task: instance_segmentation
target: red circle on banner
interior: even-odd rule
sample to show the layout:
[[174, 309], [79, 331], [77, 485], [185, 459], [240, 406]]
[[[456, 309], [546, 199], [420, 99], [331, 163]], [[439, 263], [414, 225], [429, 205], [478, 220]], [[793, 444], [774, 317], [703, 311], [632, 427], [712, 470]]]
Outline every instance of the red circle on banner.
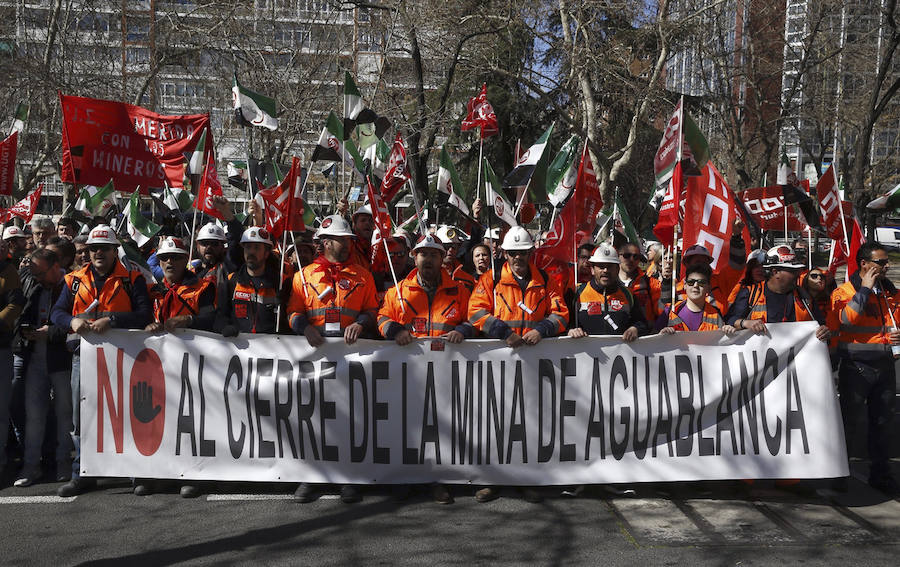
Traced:
[[139, 452], [146, 456], [153, 455], [162, 443], [165, 421], [166, 390], [165, 377], [160, 358], [154, 350], [144, 349], [138, 355], [132, 368], [129, 383], [129, 413], [133, 440]]

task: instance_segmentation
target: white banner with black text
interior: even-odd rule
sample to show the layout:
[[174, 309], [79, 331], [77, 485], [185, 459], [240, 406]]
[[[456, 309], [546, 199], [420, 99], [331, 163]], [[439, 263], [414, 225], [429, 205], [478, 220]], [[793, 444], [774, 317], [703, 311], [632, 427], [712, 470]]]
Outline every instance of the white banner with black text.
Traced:
[[559, 338], [512, 350], [499, 340], [473, 340], [457, 345], [422, 339], [404, 347], [385, 341], [361, 341], [351, 346], [336, 338], [313, 350], [302, 336], [243, 335], [230, 339], [201, 331], [154, 335], [137, 331], [115, 331], [81, 338], [81, 438], [83, 475], [206, 480], [359, 483], [461, 483], [511, 485], [545, 485], [760, 478], [828, 478], [848, 475], [844, 435], [826, 345], [814, 338], [816, 323], [769, 324], [767, 336], [742, 331], [730, 339], [717, 331], [646, 337], [626, 345], [618, 337]]

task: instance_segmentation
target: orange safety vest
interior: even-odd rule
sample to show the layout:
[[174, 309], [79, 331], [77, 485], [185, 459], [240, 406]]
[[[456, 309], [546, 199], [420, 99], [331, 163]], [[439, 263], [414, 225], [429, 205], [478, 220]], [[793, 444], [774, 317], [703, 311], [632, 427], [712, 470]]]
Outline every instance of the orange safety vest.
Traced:
[[187, 283], [183, 282], [169, 286], [164, 282], [158, 284], [151, 289], [151, 297], [154, 302], [154, 313], [155, 321], [162, 323], [171, 318], [183, 315], [189, 315], [193, 316], [214, 311], [214, 304], [202, 307], [199, 305], [200, 297], [213, 285], [206, 279], [198, 279], [192, 276]]
[[831, 297], [831, 310], [835, 318], [839, 319], [839, 334], [837, 338], [837, 351], [849, 355], [856, 353], [890, 356], [890, 339], [889, 334], [894, 321], [900, 320], [900, 293], [895, 289], [887, 290], [877, 293], [871, 292], [864, 306], [854, 301], [860, 283], [858, 272], [852, 275], [849, 281], [843, 284], [834, 291]]
[[[750, 312], [747, 318], [753, 320], [760, 320], [767, 322], [767, 312], [765, 292], [765, 282], [759, 282], [749, 287], [749, 295], [748, 304], [750, 308]], [[815, 321], [810, 307], [805, 299], [801, 298], [796, 288], [792, 292], [794, 303], [794, 321]]]
[[[368, 313], [373, 319], [378, 308], [375, 283], [367, 268], [349, 261], [340, 265], [339, 270], [332, 274], [328, 267], [320, 262], [313, 262], [294, 275], [292, 282], [292, 291], [287, 308], [291, 325], [299, 317], [305, 317], [309, 324], [315, 327], [325, 336], [343, 336], [344, 329], [355, 322], [363, 314]], [[334, 330], [326, 333], [326, 323], [339, 323], [340, 331]]]
[[506, 322], [513, 331], [521, 336], [542, 321], [549, 320], [554, 326], [558, 335], [566, 330], [568, 319], [568, 310], [558, 284], [533, 264], [530, 264], [531, 279], [528, 283], [524, 295], [508, 265], [504, 265], [496, 282], [493, 270], [487, 272], [481, 276], [470, 298], [468, 311], [470, 323], [477, 329], [481, 331], [489, 327], [498, 319]]
[[386, 336], [392, 322], [404, 326], [414, 337], [431, 337], [440, 336], [455, 329], [457, 325], [466, 322], [468, 313], [469, 292], [465, 286], [448, 275], [445, 270], [441, 270], [441, 282], [431, 299], [417, 280], [417, 269], [413, 269], [409, 275], [399, 283], [399, 295], [396, 287], [389, 288], [378, 314], [378, 327], [382, 336]]
[[647, 321], [650, 322], [655, 321], [659, 314], [658, 307], [661, 294], [661, 287], [659, 281], [651, 278], [645, 274], [642, 270], [638, 269], [638, 273], [631, 281], [628, 288], [634, 298], [636, 303], [640, 306]]
[[[136, 279], [142, 275], [138, 272], [128, 270], [120, 261], [116, 260], [115, 266], [103, 283], [102, 289], [97, 290], [94, 281], [93, 271], [90, 264], [74, 272], [65, 275], [65, 282], [73, 295], [72, 312], [73, 316], [81, 319], [94, 320], [132, 311], [131, 292], [135, 284]], [[89, 312], [85, 311], [97, 300], [97, 306]]]
[[476, 284], [476, 278], [463, 269], [462, 265], [458, 265], [452, 272], [452, 279], [461, 284], [467, 289], [470, 294], [473, 291]]
[[[724, 322], [721, 312], [708, 302], [704, 306], [701, 324], [696, 331], [712, 331], [720, 329]], [[677, 303], [669, 312], [667, 326], [674, 328], [678, 331], [691, 331], [680, 317], [679, 314], [686, 305], [688, 301], [684, 300]]]

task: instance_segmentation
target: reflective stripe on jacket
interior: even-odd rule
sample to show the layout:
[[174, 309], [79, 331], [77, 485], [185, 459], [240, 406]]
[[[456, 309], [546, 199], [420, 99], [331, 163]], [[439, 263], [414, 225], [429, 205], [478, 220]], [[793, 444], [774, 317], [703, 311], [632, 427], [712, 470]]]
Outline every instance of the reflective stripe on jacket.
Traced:
[[[287, 309], [291, 328], [298, 332], [302, 332], [302, 328], [309, 324], [317, 328], [323, 336], [343, 336], [344, 329], [355, 322], [371, 327], [374, 323], [378, 305], [376, 297], [376, 287], [371, 273], [364, 267], [348, 261], [342, 265], [336, 277], [332, 276], [324, 265], [315, 262], [304, 267], [302, 273], [295, 273], [292, 282], [292, 290]], [[339, 331], [326, 332], [326, 318], [338, 315]]]
[[456, 328], [462, 324], [467, 324], [469, 292], [465, 286], [452, 278], [441, 268], [441, 281], [432, 298], [417, 281], [417, 270], [413, 269], [411, 273], [398, 284], [399, 294], [396, 287], [389, 288], [378, 314], [378, 328], [382, 336], [391, 339], [399, 331], [399, 327], [404, 328], [416, 337], [434, 337], [443, 335], [454, 330], [459, 330], [465, 335], [471, 336], [471, 326], [468, 333]]

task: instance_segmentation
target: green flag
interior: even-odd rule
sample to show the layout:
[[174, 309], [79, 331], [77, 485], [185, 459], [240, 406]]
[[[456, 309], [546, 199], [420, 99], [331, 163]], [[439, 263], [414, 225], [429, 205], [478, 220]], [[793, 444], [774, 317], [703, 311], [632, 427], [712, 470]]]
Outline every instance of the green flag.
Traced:
[[630, 243], [636, 244], [643, 249], [642, 242], [623, 204], [619, 198], [615, 197], [614, 201], [613, 220], [615, 223], [615, 229], [622, 233]]
[[89, 216], [104, 216], [107, 211], [115, 204], [115, 193], [113, 181], [111, 178], [108, 183], [102, 187], [98, 187], [89, 185], [84, 186], [78, 200], [75, 205], [75, 209], [85, 213]]
[[547, 202], [548, 198], [546, 186], [547, 172], [549, 159], [548, 142], [555, 124], [551, 124], [538, 140], [520, 157], [512, 171], [503, 180], [504, 187], [517, 188], [528, 185], [529, 195], [532, 203], [542, 203]]
[[466, 194], [465, 189], [459, 178], [457, 172], [448, 152], [442, 146], [440, 156], [440, 164], [437, 179], [437, 189], [439, 193], [446, 195], [448, 203], [455, 207], [466, 215], [469, 215], [469, 209], [466, 203]]
[[503, 195], [502, 188], [500, 182], [486, 158], [483, 159], [483, 168], [485, 176], [485, 194], [488, 206], [491, 208], [496, 216], [511, 227], [518, 225], [512, 207]]
[[157, 225], [142, 215], [139, 202], [140, 195], [138, 188], [133, 192], [129, 201], [127, 213], [127, 232], [139, 247], [143, 246], [162, 229]]
[[260, 126], [273, 131], [278, 129], [278, 120], [276, 116], [276, 103], [274, 99], [263, 96], [240, 85], [235, 72], [233, 82], [233, 103], [237, 122], [244, 126]]
[[559, 151], [549, 166], [547, 176], [547, 192], [551, 203], [556, 207], [561, 208], [573, 191], [577, 177], [576, 160], [581, 140], [576, 136], [571, 136]]
[[684, 113], [684, 124], [683, 128], [684, 144], [682, 148], [682, 159], [689, 159], [692, 165], [684, 171], [686, 175], [700, 175], [703, 169], [710, 158], [710, 152], [708, 143], [704, 136], [696, 124], [687, 113]]

